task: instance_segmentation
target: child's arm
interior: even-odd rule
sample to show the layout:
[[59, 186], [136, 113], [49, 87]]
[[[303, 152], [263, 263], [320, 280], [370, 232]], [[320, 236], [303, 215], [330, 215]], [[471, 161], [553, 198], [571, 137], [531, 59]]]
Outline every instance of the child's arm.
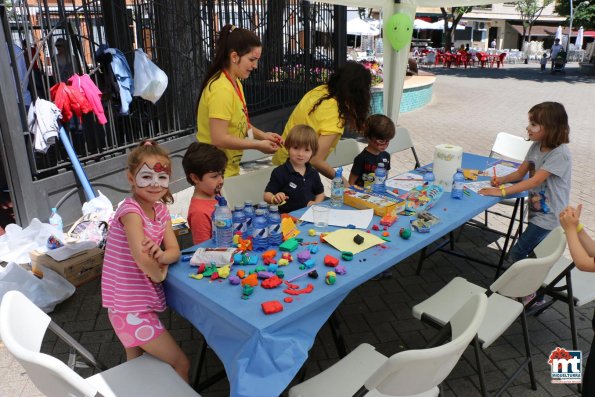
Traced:
[[272, 204], [277, 204], [281, 203], [289, 198], [281, 191], [283, 187], [287, 186], [288, 182], [282, 175], [281, 166], [273, 170], [269, 181], [266, 187], [264, 193], [263, 198], [267, 203]]
[[[515, 194], [532, 189], [542, 184], [551, 174], [551, 173], [543, 169], [538, 169], [532, 177], [521, 181], [505, 189], [506, 196]], [[497, 183], [499, 186], [504, 183], [511, 181], [517, 180], [518, 175], [512, 175], [518, 173], [521, 168], [520, 166], [518, 171], [516, 172], [501, 178], [497, 178], [493, 179], [492, 184]], [[501, 196], [503, 191], [499, 188], [484, 188], [479, 191], [479, 194], [493, 196]], [[528, 171], [528, 164], [525, 172]]]
[[161, 282], [165, 279], [166, 269], [154, 258], [150, 254], [143, 245], [145, 237], [142, 220], [139, 214], [133, 213], [128, 213], [120, 217], [120, 222], [123, 224], [131, 253], [138, 267], [155, 283]]
[[572, 207], [568, 207], [560, 213], [560, 223], [566, 232], [569, 249], [573, 260], [577, 268], [583, 271], [595, 272], [595, 243], [582, 227], [577, 233], [582, 205], [579, 205], [576, 210]]
[[349, 185], [354, 186], [359, 176], [354, 173], [353, 168], [352, 169], [350, 173], [348, 181]]
[[363, 159], [360, 152], [360, 155], [356, 156], [354, 159], [352, 167], [350, 173], [348, 181], [349, 185], [352, 186], [356, 184], [356, 182], [363, 172], [364, 168], [364, 164]]
[[500, 177], [493, 177], [491, 181], [492, 186], [498, 187], [503, 184], [513, 182], [520, 181], [526, 175], [529, 170], [529, 163], [525, 160], [519, 167], [516, 171], [515, 171], [510, 174]]
[[308, 206], [323, 202], [325, 198], [324, 192], [315, 196], [314, 200], [308, 202], [307, 205]]

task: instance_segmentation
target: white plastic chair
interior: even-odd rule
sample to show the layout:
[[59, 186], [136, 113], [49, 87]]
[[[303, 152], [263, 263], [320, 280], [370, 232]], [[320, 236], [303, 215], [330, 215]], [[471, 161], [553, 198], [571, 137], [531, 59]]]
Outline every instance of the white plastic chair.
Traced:
[[227, 178], [225, 180], [221, 193], [226, 199], [230, 207], [237, 205], [243, 205], [246, 200], [252, 200], [254, 204], [255, 204], [263, 200], [263, 196], [266, 186], [270, 180], [270, 176], [274, 168], [275, 167], [266, 167], [243, 174]]
[[[561, 256], [566, 246], [566, 239], [561, 226], [550, 232], [548, 236], [541, 242], [535, 252], [538, 257], [524, 259], [516, 262], [495, 281], [490, 285], [489, 290], [474, 284], [461, 277], [456, 277], [438, 292], [422, 302], [413, 307], [413, 315], [417, 318], [436, 326], [440, 327], [447, 323], [470, 296], [479, 293], [486, 293], [488, 297], [488, 309], [483, 322], [478, 331], [478, 338], [482, 349], [486, 349], [504, 333], [520, 315], [525, 345], [525, 358], [518, 370], [514, 371], [510, 381], [516, 377], [524, 367], [528, 365], [532, 389], [536, 391], [536, 382], [532, 364], [528, 329], [527, 325], [525, 308], [522, 302], [522, 298], [536, 292], [543, 282], [551, 268]], [[482, 395], [487, 395], [481, 362], [478, 355], [476, 355]], [[508, 385], [508, 380], [495, 395], [500, 395]]]
[[412, 152], [415, 159], [415, 168], [420, 168], [420, 163], [415, 149], [413, 143], [411, 136], [407, 128], [401, 127], [397, 127], [395, 137], [391, 140], [386, 150], [390, 154], [396, 153], [404, 150], [411, 149]]
[[322, 396], [326, 397], [365, 396], [439, 396], [438, 386], [450, 373], [467, 347], [474, 338], [487, 310], [487, 297], [482, 294], [475, 294], [451, 318], [450, 327], [452, 337], [450, 342], [437, 347], [420, 350], [410, 350], [397, 353], [389, 358], [376, 351], [374, 347], [366, 343], [360, 345], [348, 355], [331, 367], [308, 380], [291, 388], [288, 397], [313, 397]]
[[47, 329], [51, 330], [69, 345], [77, 350], [86, 361], [98, 368], [100, 366], [91, 354], [53, 322], [51, 318], [19, 291], [10, 291], [5, 294], [0, 306], [0, 337], [8, 350], [26, 370], [28, 375], [40, 392], [49, 397], [79, 396], [92, 397], [153, 396], [157, 397], [168, 396], [199, 396], [169, 365], [147, 354], [87, 378], [83, 378], [63, 362], [54, 357], [40, 352], [42, 341]]
[[358, 143], [355, 139], [341, 139], [337, 144], [334, 151], [327, 156], [327, 162], [331, 167], [336, 168], [340, 166], [344, 166], [353, 163], [354, 159], [357, 155], [361, 153], [362, 149]]

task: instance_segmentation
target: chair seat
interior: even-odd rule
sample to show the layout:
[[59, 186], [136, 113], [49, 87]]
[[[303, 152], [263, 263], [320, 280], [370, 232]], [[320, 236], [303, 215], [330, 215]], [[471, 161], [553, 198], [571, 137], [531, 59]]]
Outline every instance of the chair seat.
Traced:
[[289, 392], [289, 397], [338, 397], [351, 396], [360, 389], [365, 382], [388, 358], [375, 350], [373, 346], [367, 343], [363, 343], [334, 365], [321, 373], [302, 383], [291, 388]]
[[[164, 396], [187, 397], [195, 397], [199, 396], [173, 369], [170, 365], [153, 357], [145, 353], [141, 357], [128, 361], [110, 369], [87, 378], [86, 380], [95, 386], [104, 397], [141, 396], [146, 397], [151, 396], [160, 397]], [[142, 379], [142, 382], [130, 382], [131, 379], [138, 380]]]
[[[424, 314], [440, 325], [448, 323], [452, 317], [472, 295], [479, 293], [485, 293], [486, 289], [469, 282], [465, 278], [456, 277], [439, 291], [424, 301], [414, 306], [412, 310], [413, 314], [416, 318], [420, 319]], [[483, 322], [478, 331], [478, 337], [484, 349], [490, 346], [518, 317], [523, 310], [522, 304], [514, 300], [498, 294], [493, 294], [488, 297], [488, 303], [487, 312]]]
[[[571, 279], [573, 292], [573, 296], [576, 306], [581, 306], [586, 304], [595, 300], [595, 288], [592, 287], [595, 285], [595, 273], [583, 272], [575, 267], [571, 271]], [[543, 284], [544, 287], [548, 285], [563, 271], [572, 263], [573, 260], [563, 255], [553, 266], [546, 278]], [[564, 286], [566, 283], [565, 277], [556, 284], [556, 286]], [[567, 290], [563, 290], [558, 292], [560, 295], [567, 296]]]

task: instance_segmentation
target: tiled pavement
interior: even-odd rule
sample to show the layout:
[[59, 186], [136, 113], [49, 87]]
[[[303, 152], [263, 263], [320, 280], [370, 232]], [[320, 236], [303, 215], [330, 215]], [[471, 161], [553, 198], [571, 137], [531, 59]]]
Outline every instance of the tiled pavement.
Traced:
[[[445, 142], [461, 145], [466, 151], [488, 154], [496, 133], [503, 131], [523, 136], [527, 110], [536, 103], [547, 100], [560, 101], [565, 105], [570, 117], [573, 164], [572, 203], [585, 203], [584, 223], [589, 226], [591, 235], [595, 235], [595, 188], [592, 162], [588, 160], [594, 148], [595, 115], [593, 107], [595, 79], [584, 75], [571, 65], [565, 76], [540, 74], [537, 65], [506, 65], [506, 69], [436, 69], [437, 78], [432, 103], [422, 109], [401, 115], [398, 123], [411, 131], [416, 148], [423, 163], [432, 161], [434, 145]], [[352, 292], [338, 309], [348, 348], [352, 349], [362, 342], [369, 342], [387, 356], [407, 348], [422, 348], [435, 332], [411, 316], [411, 306], [433, 293], [455, 276], [460, 275], [484, 286], [489, 285], [495, 270], [448, 255], [439, 253], [426, 260], [421, 276], [415, 276], [417, 255], [393, 267], [393, 278], [367, 282]], [[50, 316], [107, 365], [116, 365], [124, 359], [123, 349], [113, 334], [105, 312], [101, 307], [99, 284], [98, 279], [81, 287], [69, 300], [58, 306]], [[564, 396], [576, 394], [576, 388], [551, 384], [546, 357], [555, 346], [571, 347], [566, 305], [558, 302], [540, 316], [529, 318], [529, 327], [534, 348], [533, 355], [537, 373], [538, 391], [531, 391], [526, 373], [504, 393], [509, 396]], [[522, 356], [522, 340], [520, 325], [516, 324], [487, 351], [489, 359], [484, 359], [489, 391], [495, 391]], [[19, 366], [0, 343], [0, 397], [31, 397], [40, 395]], [[472, 349], [468, 350], [444, 384], [445, 396], [478, 396], [479, 392]], [[311, 352], [307, 368], [308, 378], [331, 365], [338, 359], [329, 328], [325, 326], [321, 330]], [[201, 340], [199, 333], [184, 319], [172, 312], [165, 312], [162, 317], [165, 323], [190, 357], [194, 357]], [[491, 234], [465, 228], [457, 246], [466, 252], [487, 258], [497, 258], [496, 242]], [[577, 311], [580, 348], [586, 353], [593, 335], [590, 325], [594, 305], [590, 304]], [[68, 353], [65, 345], [47, 337], [42, 350], [64, 359]], [[406, 171], [412, 167], [412, 156], [405, 152], [393, 155], [393, 166], [396, 171]], [[224, 379], [201, 393], [205, 396], [227, 396], [230, 390]], [[216, 356], [209, 350], [207, 373], [212, 374], [222, 368]], [[501, 229], [506, 224], [492, 216], [489, 223]], [[82, 369], [81, 374], [86, 377], [90, 371]]]

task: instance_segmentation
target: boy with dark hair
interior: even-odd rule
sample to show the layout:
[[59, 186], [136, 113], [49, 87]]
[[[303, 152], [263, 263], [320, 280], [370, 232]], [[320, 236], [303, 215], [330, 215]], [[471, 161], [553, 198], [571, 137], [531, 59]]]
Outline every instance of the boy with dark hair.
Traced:
[[393, 122], [389, 117], [379, 114], [375, 114], [368, 117], [365, 124], [364, 135], [367, 139], [369, 145], [355, 158], [348, 181], [350, 185], [355, 185], [366, 188], [371, 188], [374, 181], [374, 173], [379, 163], [383, 163], [387, 173], [390, 169], [390, 154], [386, 152], [390, 140], [394, 138], [395, 134], [395, 126]]
[[183, 158], [182, 163], [186, 177], [189, 183], [194, 186], [194, 192], [190, 204], [187, 218], [190, 230], [192, 234], [194, 244], [198, 244], [211, 238], [212, 228], [211, 217], [216, 204], [215, 195], [219, 194], [223, 185], [224, 179], [224, 173], [227, 163], [227, 158], [224, 152], [211, 144], [194, 142], [189, 147]]

